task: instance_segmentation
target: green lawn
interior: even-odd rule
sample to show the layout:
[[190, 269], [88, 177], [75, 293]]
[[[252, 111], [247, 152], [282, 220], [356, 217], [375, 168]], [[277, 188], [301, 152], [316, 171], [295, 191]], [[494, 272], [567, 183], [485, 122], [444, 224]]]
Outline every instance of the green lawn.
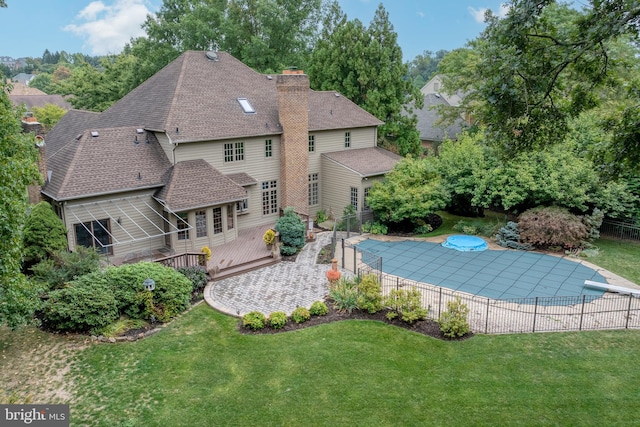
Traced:
[[343, 425], [382, 426], [451, 425], [631, 425], [637, 422], [637, 399], [640, 394], [640, 371], [635, 368], [640, 339], [639, 331], [612, 331], [492, 336], [477, 336], [463, 342], [444, 342], [373, 321], [345, 321], [289, 333], [252, 336], [237, 333], [237, 320], [200, 305], [160, 333], [136, 343], [94, 345], [78, 353], [69, 376], [73, 383], [72, 424], [145, 426], [296, 425], [330, 426]]
[[597, 256], [590, 257], [586, 260], [617, 274], [637, 284], [640, 284], [640, 242], [625, 240], [620, 240], [604, 237], [598, 240], [594, 243], [599, 249]]

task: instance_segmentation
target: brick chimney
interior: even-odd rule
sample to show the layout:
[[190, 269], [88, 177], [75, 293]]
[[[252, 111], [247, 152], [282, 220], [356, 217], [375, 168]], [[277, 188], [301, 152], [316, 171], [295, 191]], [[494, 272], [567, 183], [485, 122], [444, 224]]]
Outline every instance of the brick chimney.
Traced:
[[277, 76], [276, 85], [278, 96], [278, 104], [279, 120], [282, 127], [282, 133], [280, 147], [281, 158], [280, 163], [280, 199], [282, 208], [292, 206], [298, 214], [308, 216], [309, 212], [308, 203], [308, 176], [309, 172], [308, 151], [308, 132], [309, 120], [308, 116], [309, 102], [309, 77], [300, 70], [285, 70], [282, 74]]

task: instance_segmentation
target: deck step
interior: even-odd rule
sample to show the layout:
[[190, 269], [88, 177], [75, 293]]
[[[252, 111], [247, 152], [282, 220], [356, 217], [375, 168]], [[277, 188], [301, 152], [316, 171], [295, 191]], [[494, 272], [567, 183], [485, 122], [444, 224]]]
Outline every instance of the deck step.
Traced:
[[270, 256], [269, 256], [254, 260], [244, 263], [232, 266], [228, 268], [221, 269], [216, 273], [210, 270], [209, 273], [213, 281], [215, 281], [241, 274], [261, 268], [275, 264], [279, 261]]

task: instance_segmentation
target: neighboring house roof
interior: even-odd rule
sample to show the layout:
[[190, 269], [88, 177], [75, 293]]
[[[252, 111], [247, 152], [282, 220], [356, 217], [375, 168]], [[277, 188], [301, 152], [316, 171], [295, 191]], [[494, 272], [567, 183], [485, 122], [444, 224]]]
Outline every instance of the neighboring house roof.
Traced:
[[35, 78], [35, 74], [21, 73], [18, 74], [12, 78], [12, 81], [17, 82], [28, 85], [29, 82], [34, 78]]
[[156, 193], [155, 198], [159, 200], [172, 211], [177, 212], [227, 203], [238, 201], [247, 198], [246, 190], [231, 179], [220, 172], [203, 159], [179, 162], [169, 169], [165, 177], [166, 185]]
[[[260, 74], [225, 52], [216, 52], [217, 60], [211, 60], [203, 51], [187, 51], [113, 105], [101, 115], [100, 121], [103, 126], [126, 125], [136, 125], [152, 130], [166, 132], [174, 143], [249, 137], [282, 133], [279, 122], [276, 84], [277, 76]], [[323, 130], [355, 127], [378, 126], [382, 122], [342, 96], [336, 96], [336, 92], [317, 92], [309, 90], [309, 130]], [[244, 113], [237, 98], [246, 98], [255, 109], [255, 113]]]
[[[72, 105], [59, 94], [50, 95], [44, 94], [24, 95], [12, 94], [8, 95], [10, 99], [15, 106], [25, 105], [28, 110], [30, 110], [34, 107], [42, 107], [48, 104], [56, 105], [66, 110], [72, 109]], [[36, 90], [38, 89], [30, 88]]]
[[437, 122], [441, 119], [437, 106], [441, 105], [449, 106], [448, 102], [443, 98], [436, 94], [429, 94], [424, 96], [424, 105], [422, 109], [418, 110], [413, 110], [418, 119], [417, 126], [422, 141], [436, 141], [440, 142], [446, 139], [456, 139], [457, 134], [461, 132], [466, 125], [462, 118], [458, 119], [451, 125], [445, 127]]
[[396, 163], [403, 158], [396, 154], [378, 147], [368, 147], [370, 148], [352, 149], [327, 153], [321, 155], [347, 168], [364, 177], [375, 176], [384, 174], [392, 170]]
[[[43, 193], [59, 201], [92, 196], [122, 192], [147, 188], [157, 188], [164, 184], [163, 178], [170, 164], [154, 134], [150, 132], [137, 133], [135, 126], [83, 131], [69, 142], [56, 150], [47, 144], [46, 148], [48, 169], [53, 171], [50, 179], [43, 188]], [[134, 143], [137, 136], [139, 143]]]
[[34, 87], [30, 87], [24, 83], [16, 82], [11, 82], [12, 88], [10, 93], [10, 97], [14, 96], [23, 95], [35, 96], [36, 95], [47, 95], [46, 93]]
[[257, 180], [252, 177], [246, 173], [242, 172], [240, 173], [228, 174], [227, 177], [234, 181], [237, 184], [244, 187], [245, 186], [253, 185], [257, 184]]
[[437, 94], [444, 98], [449, 105], [454, 106], [460, 106], [465, 95], [459, 89], [457, 92], [450, 94], [444, 91], [443, 90], [443, 83], [441, 75], [436, 75], [430, 79], [420, 90], [423, 95]]

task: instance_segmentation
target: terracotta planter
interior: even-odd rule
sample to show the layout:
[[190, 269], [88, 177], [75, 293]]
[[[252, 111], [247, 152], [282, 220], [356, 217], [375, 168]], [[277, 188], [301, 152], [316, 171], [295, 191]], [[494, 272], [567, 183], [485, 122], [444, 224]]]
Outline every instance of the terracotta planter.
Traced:
[[326, 274], [327, 279], [332, 283], [340, 279], [341, 275], [341, 274], [337, 267], [337, 262], [338, 262], [336, 258], [332, 258], [332, 264], [331, 268]]

